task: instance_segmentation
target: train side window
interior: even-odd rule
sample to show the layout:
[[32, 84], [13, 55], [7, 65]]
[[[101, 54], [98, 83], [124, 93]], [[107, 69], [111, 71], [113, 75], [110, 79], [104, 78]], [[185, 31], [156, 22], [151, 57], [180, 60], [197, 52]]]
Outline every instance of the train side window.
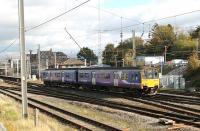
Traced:
[[133, 81], [137, 81], [139, 78], [138, 74], [133, 74], [132, 73], [131, 78]]
[[104, 75], [105, 80], [106, 79], [110, 79], [110, 73], [109, 75], [108, 73]]
[[60, 73], [57, 73], [57, 77], [60, 77]]
[[79, 78], [83, 78], [84, 77], [82, 72], [81, 74], [80, 72], [79, 77]]
[[135, 74], [135, 80], [138, 81], [138, 74]]
[[126, 73], [122, 73], [121, 78], [123, 80], [128, 80], [128, 74]]
[[66, 73], [65, 77], [68, 78], [69, 78], [69, 73]]
[[89, 73], [85, 73], [85, 78], [89, 78]]
[[155, 73], [155, 78], [159, 77], [158, 76], [158, 73], [156, 71]]

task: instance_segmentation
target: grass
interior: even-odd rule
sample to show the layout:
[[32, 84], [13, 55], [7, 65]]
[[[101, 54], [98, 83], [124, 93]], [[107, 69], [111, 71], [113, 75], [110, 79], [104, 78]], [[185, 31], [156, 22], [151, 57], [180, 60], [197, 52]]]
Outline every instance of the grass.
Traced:
[[20, 104], [8, 97], [1, 94], [0, 95], [0, 122], [3, 123], [3, 124], [7, 130], [8, 131], [53, 131], [75, 131], [76, 129], [69, 127], [60, 123], [56, 120], [44, 114], [40, 113], [39, 116], [39, 124], [36, 128], [34, 124], [33, 113], [33, 109], [29, 109], [29, 115], [28, 119], [22, 119], [21, 114], [21, 109]]

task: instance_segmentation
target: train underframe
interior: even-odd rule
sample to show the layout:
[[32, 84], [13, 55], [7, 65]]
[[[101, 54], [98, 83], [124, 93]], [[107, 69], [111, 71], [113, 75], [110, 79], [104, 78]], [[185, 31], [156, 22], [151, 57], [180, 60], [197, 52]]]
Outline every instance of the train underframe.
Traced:
[[97, 90], [101, 91], [99, 90], [107, 91], [120, 92], [124, 92], [130, 94], [141, 96], [155, 95], [157, 92], [158, 88], [157, 86], [155, 87], [150, 87], [152, 88], [147, 87], [143, 87], [142, 89], [138, 87], [137, 88], [133, 87], [132, 88], [128, 87], [124, 87], [108, 86], [100, 86], [87, 84], [73, 83], [66, 83], [58, 82], [44, 81], [44, 83], [46, 86], [50, 86], [50, 87], [54, 86], [58, 86], [69, 87], [70, 85], [70, 88], [80, 89], [89, 90]]

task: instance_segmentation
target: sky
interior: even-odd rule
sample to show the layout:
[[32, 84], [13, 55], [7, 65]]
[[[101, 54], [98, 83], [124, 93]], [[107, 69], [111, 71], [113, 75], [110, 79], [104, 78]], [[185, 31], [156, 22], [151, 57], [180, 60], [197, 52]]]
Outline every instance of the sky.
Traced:
[[[76, 57], [76, 55], [80, 49], [73, 41], [65, 31], [64, 28], [74, 37], [81, 47], [90, 47], [96, 54], [99, 50], [98, 41], [98, 30], [101, 29], [101, 46], [100, 50], [103, 50], [107, 43], [112, 43], [116, 46], [120, 41], [121, 23], [122, 21], [122, 27], [127, 27], [122, 29], [123, 35], [123, 40], [132, 36], [131, 31], [135, 30], [137, 36], [146, 39], [150, 30], [155, 23], [162, 24], [171, 24], [176, 27], [176, 32], [187, 31], [193, 29], [198, 25], [200, 25], [200, 11], [195, 12], [162, 20], [158, 20], [158, 19], [197, 10], [200, 10], [200, 0], [100, 0], [100, 27], [98, 20], [98, 0], [90, 0], [88, 3], [46, 24], [27, 32], [25, 37], [26, 41], [26, 51], [32, 50], [36, 53], [39, 43], [42, 50], [49, 50], [51, 47], [53, 51], [61, 51], [65, 53], [70, 57]], [[0, 0], [0, 52], [1, 58], [11, 57], [14, 58], [19, 56], [19, 44], [17, 39], [19, 35], [18, 10], [18, 5], [17, 0]], [[24, 0], [25, 22], [25, 29], [27, 30], [44, 22], [78, 5], [87, 0]], [[2, 52], [9, 45], [15, 40], [17, 41], [6, 50]]]

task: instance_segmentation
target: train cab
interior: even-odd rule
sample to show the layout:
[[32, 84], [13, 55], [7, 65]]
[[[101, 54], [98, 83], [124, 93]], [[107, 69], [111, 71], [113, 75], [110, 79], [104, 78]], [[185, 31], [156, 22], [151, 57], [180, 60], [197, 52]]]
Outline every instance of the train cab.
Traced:
[[159, 77], [158, 69], [154, 67], [147, 67], [143, 69], [141, 73], [142, 74], [141, 83], [141, 88], [145, 94], [156, 94], [159, 87], [160, 82]]

